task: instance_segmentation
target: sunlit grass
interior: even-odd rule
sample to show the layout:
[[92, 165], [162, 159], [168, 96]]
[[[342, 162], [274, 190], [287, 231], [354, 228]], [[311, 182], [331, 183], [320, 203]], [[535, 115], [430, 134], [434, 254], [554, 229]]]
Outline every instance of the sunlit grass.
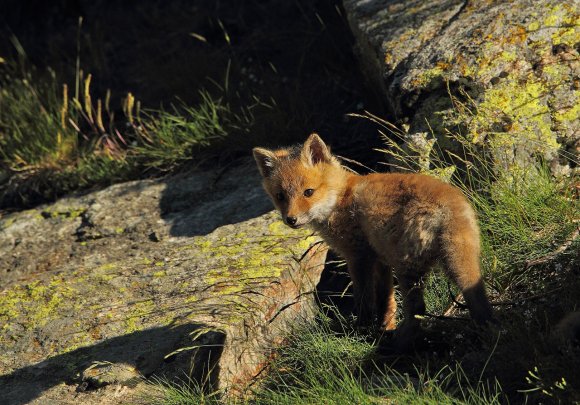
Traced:
[[227, 121], [233, 118], [228, 107], [220, 100], [215, 100], [206, 92], [201, 92], [201, 103], [196, 106], [188, 106], [183, 103], [172, 106], [171, 111], [153, 111], [143, 112], [134, 122], [136, 141], [130, 148], [131, 155], [138, 161], [149, 167], [164, 169], [170, 168], [182, 162], [195, 158], [194, 149], [207, 146], [214, 141], [225, 138], [228, 134], [228, 125]]
[[147, 392], [156, 393], [154, 399], [151, 393], [147, 402], [153, 404], [210, 404], [214, 403], [233, 404], [239, 403], [256, 404], [297, 404], [385, 404], [396, 403], [445, 404], [500, 404], [502, 397], [501, 390], [498, 384], [469, 379], [458, 364], [444, 366], [436, 372], [414, 370], [413, 375], [401, 373], [390, 367], [380, 366], [374, 362], [376, 344], [371, 337], [353, 331], [345, 320], [332, 321], [320, 313], [317, 318], [294, 330], [288, 337], [287, 344], [279, 349], [268, 371], [268, 376], [251, 392], [244, 397], [228, 397], [220, 399], [219, 393], [204, 394], [197, 384], [192, 381], [172, 383], [165, 381], [154, 381]]
[[164, 378], [154, 379], [149, 383], [143, 392], [141, 399], [144, 403], [151, 405], [187, 405], [191, 404], [202, 405], [215, 405], [220, 404], [220, 400], [219, 393], [205, 393], [200, 384], [187, 377], [184, 379], [180, 379], [176, 381], [170, 381]]
[[[180, 103], [168, 110], [142, 111], [138, 102], [129, 92], [122, 102], [124, 114], [116, 117], [111, 106], [110, 93], [106, 94], [104, 99], [94, 98], [91, 91], [91, 75], [84, 76], [79, 72], [76, 86], [80, 94], [70, 94], [69, 86], [61, 83], [52, 71], [42, 74], [27, 65], [5, 62], [0, 65], [0, 175], [0, 206], [25, 206], [51, 199], [70, 191], [98, 185], [106, 185], [132, 178], [147, 169], [166, 170], [197, 158], [196, 152], [216, 141], [229, 135], [238, 117], [232, 114], [225, 103], [203, 91], [200, 103], [192, 106]], [[243, 118], [248, 121], [247, 113]]]

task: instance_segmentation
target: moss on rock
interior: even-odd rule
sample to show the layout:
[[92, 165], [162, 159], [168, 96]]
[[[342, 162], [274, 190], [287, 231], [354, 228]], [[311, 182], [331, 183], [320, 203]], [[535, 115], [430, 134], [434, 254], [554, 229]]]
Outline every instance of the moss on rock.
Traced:
[[[375, 72], [384, 82], [384, 87], [395, 117], [409, 121], [409, 133], [433, 131], [443, 149], [450, 146], [445, 141], [445, 133], [465, 130], [475, 143], [486, 142], [493, 147], [497, 163], [503, 165], [519, 165], [539, 156], [550, 162], [552, 169], [559, 174], [561, 163], [568, 167], [561, 172], [566, 173], [576, 165], [566, 161], [568, 155], [559, 152], [576, 148], [580, 138], [580, 98], [578, 80], [580, 72], [580, 10], [571, 3], [549, 0], [521, 0], [514, 2], [470, 2], [459, 4], [445, 0], [431, 2], [418, 12], [402, 0], [388, 5], [394, 12], [386, 16], [378, 5], [379, 1], [364, 2], [347, 0], [344, 7], [362, 50], [372, 49], [376, 54], [367, 51], [364, 57], [375, 62], [380, 69]], [[413, 31], [412, 39], [406, 34]]]

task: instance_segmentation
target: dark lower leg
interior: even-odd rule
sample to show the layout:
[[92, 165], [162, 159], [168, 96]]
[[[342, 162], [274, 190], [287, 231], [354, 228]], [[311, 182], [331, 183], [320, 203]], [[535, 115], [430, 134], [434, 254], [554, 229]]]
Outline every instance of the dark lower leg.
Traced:
[[406, 351], [412, 348], [416, 337], [420, 329], [420, 320], [417, 316], [425, 315], [425, 306], [423, 294], [424, 287], [421, 277], [413, 274], [412, 276], [406, 275], [398, 278], [401, 291], [403, 295], [403, 304], [404, 320], [396, 331], [394, 346], [399, 351]]
[[376, 315], [382, 329], [387, 330], [393, 330], [396, 326], [396, 304], [394, 292], [392, 270], [378, 261], [374, 265], [373, 271], [374, 275], [374, 298]]
[[457, 254], [447, 259], [447, 270], [460, 289], [468, 307], [472, 318], [477, 324], [485, 324], [493, 319], [493, 314], [492, 309], [486, 294], [485, 288], [479, 267], [478, 258], [465, 255], [462, 256]]
[[426, 309], [424, 299], [424, 284], [420, 276], [408, 277], [401, 277], [399, 280], [400, 285], [403, 296], [403, 303], [404, 321], [419, 323], [419, 319], [415, 316], [421, 316], [425, 314]]
[[488, 300], [483, 282], [481, 280], [472, 286], [464, 289], [463, 288], [462, 293], [469, 309], [471, 316], [476, 323], [483, 325], [493, 320], [493, 313], [492, 308]]
[[353, 301], [354, 299], [353, 313], [357, 318], [357, 324], [361, 326], [367, 326], [372, 324], [373, 316], [373, 311], [372, 268], [373, 264], [366, 261], [356, 260], [347, 260], [347, 264], [353, 287]]

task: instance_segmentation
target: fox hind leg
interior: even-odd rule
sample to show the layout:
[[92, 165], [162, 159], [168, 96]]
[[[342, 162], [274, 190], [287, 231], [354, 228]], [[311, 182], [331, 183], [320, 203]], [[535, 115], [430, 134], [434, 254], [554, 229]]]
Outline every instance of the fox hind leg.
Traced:
[[493, 312], [485, 291], [485, 287], [483, 281], [480, 270], [479, 261], [479, 237], [475, 236], [458, 234], [445, 249], [445, 264], [446, 270], [451, 279], [457, 284], [461, 291], [466, 302], [472, 318], [477, 324], [485, 324], [493, 321]]
[[426, 308], [424, 300], [424, 284], [422, 274], [407, 271], [397, 277], [403, 297], [403, 303], [404, 323], [412, 323], [418, 325], [420, 322], [416, 315], [421, 316], [425, 314]]
[[373, 269], [373, 275], [374, 279], [373, 283], [374, 291], [374, 312], [380, 323], [381, 330], [394, 330], [396, 326], [396, 313], [397, 305], [395, 299], [392, 269], [389, 267], [376, 260]]
[[400, 326], [396, 329], [392, 348], [397, 352], [407, 352], [413, 349], [415, 341], [421, 329], [419, 316], [425, 315], [426, 309], [424, 299], [424, 291], [423, 274], [416, 272], [406, 270], [403, 272], [397, 272], [397, 278], [403, 299], [403, 309], [404, 319]]

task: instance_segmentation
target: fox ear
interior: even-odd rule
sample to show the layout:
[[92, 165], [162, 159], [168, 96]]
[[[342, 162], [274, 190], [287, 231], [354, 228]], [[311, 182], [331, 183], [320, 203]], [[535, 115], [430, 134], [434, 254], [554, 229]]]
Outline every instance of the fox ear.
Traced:
[[332, 160], [332, 156], [328, 147], [316, 133], [312, 133], [309, 137], [304, 144], [302, 151], [302, 156], [309, 164], [314, 165], [318, 163], [323, 162], [330, 163]]
[[269, 150], [262, 148], [253, 148], [253, 155], [255, 160], [257, 164], [262, 177], [267, 178], [271, 175], [273, 170], [276, 165], [278, 158], [275, 153]]

